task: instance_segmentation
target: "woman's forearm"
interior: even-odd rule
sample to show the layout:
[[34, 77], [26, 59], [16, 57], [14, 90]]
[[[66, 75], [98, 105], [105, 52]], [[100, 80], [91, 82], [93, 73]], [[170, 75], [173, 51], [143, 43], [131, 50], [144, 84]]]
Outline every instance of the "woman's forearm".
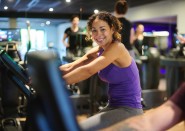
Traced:
[[88, 78], [94, 74], [96, 73], [94, 72], [92, 72], [88, 70], [85, 66], [84, 66], [77, 68], [74, 70], [67, 73], [63, 75], [63, 77], [67, 84], [72, 84], [77, 83]]
[[74, 70], [75, 70], [80, 67], [84, 66], [88, 64], [96, 58], [89, 56], [84, 55], [86, 56], [84, 56], [77, 60], [71, 63], [66, 64], [59, 67], [59, 69], [64, 73], [62, 74], [66, 74], [72, 72]]

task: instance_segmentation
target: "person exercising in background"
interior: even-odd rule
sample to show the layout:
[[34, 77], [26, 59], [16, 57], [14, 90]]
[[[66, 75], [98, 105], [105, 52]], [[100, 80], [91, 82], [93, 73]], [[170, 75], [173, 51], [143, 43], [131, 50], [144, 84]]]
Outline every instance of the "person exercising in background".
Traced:
[[135, 34], [135, 38], [133, 44], [133, 45], [137, 50], [136, 49], [137, 53], [135, 54], [139, 55], [139, 56], [144, 54], [143, 51], [143, 45], [144, 33], [143, 35], [144, 31], [144, 25], [142, 24], [137, 24], [136, 27]]
[[125, 46], [126, 48], [129, 52], [132, 57], [135, 58], [135, 54], [133, 49], [132, 46], [134, 39], [134, 28], [132, 26], [131, 22], [127, 19], [125, 17], [126, 14], [128, 9], [128, 5], [126, 1], [127, 0], [119, 0], [115, 3], [114, 8], [114, 15], [118, 18], [121, 23], [123, 27], [121, 31], [120, 30], [121, 36], [121, 41]]
[[[64, 45], [66, 48], [66, 56], [70, 58], [72, 58], [78, 55], [78, 51], [77, 47], [78, 49], [80, 39], [78, 34], [82, 32], [83, 31], [79, 26], [79, 20], [80, 20], [78, 15], [73, 15], [71, 18], [71, 27], [69, 27], [64, 31], [64, 35], [62, 41]], [[68, 41], [65, 40], [68, 39]]]

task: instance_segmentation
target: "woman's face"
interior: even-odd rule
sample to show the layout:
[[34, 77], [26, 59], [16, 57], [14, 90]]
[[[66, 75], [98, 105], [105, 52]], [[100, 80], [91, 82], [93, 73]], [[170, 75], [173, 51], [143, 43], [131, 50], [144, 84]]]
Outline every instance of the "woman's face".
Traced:
[[140, 24], [139, 26], [138, 24], [137, 31], [139, 33], [143, 33], [144, 29], [144, 26]]
[[79, 19], [80, 18], [76, 17], [72, 20], [72, 25], [74, 26], [78, 26], [79, 24]]
[[92, 37], [93, 39], [99, 46], [104, 47], [108, 46], [112, 41], [113, 40], [113, 36], [112, 38], [114, 32], [112, 28], [110, 28], [108, 24], [104, 21], [97, 18], [93, 21], [92, 26]]

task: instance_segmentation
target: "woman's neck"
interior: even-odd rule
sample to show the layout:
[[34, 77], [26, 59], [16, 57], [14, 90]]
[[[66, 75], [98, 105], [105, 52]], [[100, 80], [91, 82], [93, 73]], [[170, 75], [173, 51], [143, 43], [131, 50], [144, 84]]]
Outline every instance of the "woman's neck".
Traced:
[[104, 49], [102, 50], [107, 50], [105, 49], [109, 48], [110, 45], [118, 42], [119, 41], [114, 41], [110, 42], [101, 47], [102, 48]]
[[119, 14], [115, 13], [115, 16], [118, 18], [124, 18], [126, 16], [123, 14]]
[[139, 40], [143, 40], [144, 36], [143, 33], [139, 33], [137, 34], [136, 35], [137, 39]]
[[79, 28], [78, 26], [72, 26], [71, 29], [73, 32], [77, 32]]

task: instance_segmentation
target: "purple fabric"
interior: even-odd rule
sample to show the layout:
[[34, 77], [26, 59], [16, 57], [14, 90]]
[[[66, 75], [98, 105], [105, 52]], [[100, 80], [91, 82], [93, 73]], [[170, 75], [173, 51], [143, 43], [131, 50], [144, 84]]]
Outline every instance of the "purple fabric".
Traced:
[[134, 108], [142, 108], [141, 101], [141, 90], [139, 74], [137, 66], [133, 58], [131, 64], [131, 65], [125, 68], [120, 68], [116, 66], [113, 64], [111, 64], [102, 70], [98, 73], [101, 80], [102, 80], [108, 83], [109, 85], [108, 95], [109, 99], [109, 105], [113, 107], [115, 107], [126, 106]]

